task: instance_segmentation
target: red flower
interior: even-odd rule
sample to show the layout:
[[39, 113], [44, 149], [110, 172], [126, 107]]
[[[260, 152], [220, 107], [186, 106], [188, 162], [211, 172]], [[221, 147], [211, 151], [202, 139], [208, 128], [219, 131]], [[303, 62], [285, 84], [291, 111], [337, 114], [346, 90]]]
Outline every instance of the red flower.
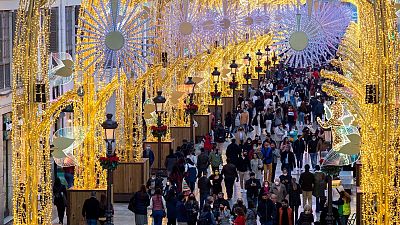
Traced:
[[320, 164], [323, 164], [324, 160], [325, 161], [322, 157], [319, 161]]

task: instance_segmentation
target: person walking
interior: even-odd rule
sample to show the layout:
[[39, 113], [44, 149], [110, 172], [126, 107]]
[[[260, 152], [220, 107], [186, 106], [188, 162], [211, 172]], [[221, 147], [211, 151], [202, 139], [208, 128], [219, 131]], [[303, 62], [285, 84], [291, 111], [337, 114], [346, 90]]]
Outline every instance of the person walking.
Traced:
[[337, 205], [338, 207], [338, 212], [340, 216], [340, 220], [342, 225], [344, 224], [347, 225], [348, 219], [351, 213], [351, 208], [350, 204], [351, 198], [349, 194], [345, 191], [340, 191], [339, 193], [339, 197], [340, 196], [338, 200], [332, 202], [332, 204]]
[[218, 193], [222, 192], [222, 182], [223, 178], [221, 174], [220, 176], [219, 170], [216, 170], [209, 178], [209, 179], [212, 183], [212, 194], [214, 195], [218, 195]]
[[217, 217], [217, 221], [219, 225], [231, 225], [230, 219], [231, 217], [231, 213], [227, 206], [222, 205], [224, 204], [219, 204], [218, 209]]
[[154, 162], [155, 158], [154, 153], [152, 150], [150, 145], [147, 145], [143, 152], [143, 157], [141, 158], [148, 158], [149, 160], [149, 165], [151, 166], [149, 166], [151, 169]]
[[227, 160], [228, 160], [235, 165], [237, 165], [237, 161], [239, 158], [241, 154], [241, 150], [239, 146], [236, 143], [236, 139], [232, 139], [231, 142], [232, 143], [228, 145], [226, 151], [226, 156]]
[[67, 206], [67, 197], [66, 199], [67, 193], [65, 185], [62, 184], [60, 178], [58, 177], [56, 177], [53, 187], [53, 194], [54, 198], [53, 202], [57, 209], [57, 211], [60, 225], [61, 224], [63, 224], [64, 215], [66, 206]]
[[170, 149], [169, 156], [168, 154], [165, 160], [165, 166], [167, 170], [167, 176], [169, 177], [172, 172], [173, 168], [176, 164], [178, 160], [177, 156], [176, 155], [173, 150], [174, 149]]
[[279, 158], [280, 160], [281, 155], [280, 151], [276, 146], [274, 142], [271, 143], [271, 148], [273, 157], [272, 166], [272, 173], [271, 180], [274, 180], [275, 178], [277, 165], [278, 163]]
[[[200, 154], [197, 158], [197, 167], [199, 176], [201, 176], [201, 174], [206, 173], [207, 175], [207, 171], [210, 164], [209, 162], [210, 160], [208, 153], [203, 149], [201, 149], [201, 153]], [[217, 148], [216, 150], [218, 151]]]
[[188, 225], [196, 225], [197, 219], [199, 213], [200, 207], [199, 209], [199, 204], [195, 197], [193, 193], [191, 193], [190, 195], [189, 193], [188, 199], [185, 204], [184, 204], [187, 211], [188, 219]]
[[283, 199], [281, 203], [282, 205], [282, 206], [279, 210], [279, 225], [292, 225], [294, 224], [293, 217], [293, 212], [291, 208], [290, 208], [287, 200], [285, 199]]
[[251, 201], [249, 201], [248, 204], [248, 209], [246, 215], [246, 225], [257, 225], [257, 212], [255, 204], [255, 202]]
[[150, 198], [148, 194], [147, 193], [146, 186], [142, 185], [139, 191], [134, 194], [130, 200], [129, 203], [128, 209], [133, 212], [135, 213], [135, 223], [138, 225], [143, 225], [148, 224], [147, 209], [147, 208], [150, 204]]
[[235, 210], [236, 218], [233, 223], [235, 225], [246, 225], [246, 219], [244, 210], [242, 208], [238, 208]]
[[293, 143], [293, 153], [295, 154], [296, 160], [296, 166], [300, 173], [301, 170], [303, 166], [303, 155], [306, 148], [306, 144], [302, 135], [298, 135], [298, 139]]
[[215, 148], [210, 154], [209, 157], [209, 162], [211, 165], [212, 171], [214, 171], [218, 170], [219, 172], [219, 168], [221, 164], [222, 166], [222, 155], [217, 151], [219, 150]]
[[287, 136], [287, 132], [284, 128], [284, 127], [283, 123], [279, 123], [277, 127], [275, 127], [274, 132], [274, 140], [276, 143], [277, 148], [281, 149], [281, 147], [280, 145], [284, 138], [285, 137]]
[[253, 202], [256, 206], [257, 202], [257, 198], [259, 194], [259, 191], [261, 188], [260, 180], [255, 177], [255, 173], [251, 171], [250, 175], [250, 179], [246, 181], [245, 186], [247, 192], [246, 193], [248, 204], [251, 202]]
[[197, 222], [197, 225], [215, 225], [217, 224], [213, 215], [211, 211], [211, 206], [209, 204], [205, 204]]
[[316, 135], [314, 134], [313, 134], [307, 144], [308, 150], [308, 152], [310, 155], [312, 167], [314, 170], [317, 163], [317, 155], [318, 155], [317, 151], [318, 139]]
[[264, 192], [259, 202], [257, 209], [257, 215], [258, 215], [260, 219], [259, 220], [261, 225], [273, 225], [273, 217], [272, 212], [273, 214], [273, 209], [274, 205], [272, 201], [269, 197], [270, 194], [268, 192]]
[[242, 193], [245, 190], [244, 187], [245, 180], [248, 172], [251, 168], [250, 167], [250, 161], [247, 156], [247, 154], [246, 152], [242, 152], [240, 157], [237, 162], [237, 168], [239, 175], [239, 179], [241, 190]]
[[264, 173], [264, 180], [269, 181], [271, 181], [272, 173], [272, 169], [273, 155], [272, 150], [269, 143], [265, 141], [264, 140], [263, 146], [261, 150], [262, 155], [263, 155]]
[[100, 203], [97, 199], [96, 196], [96, 192], [94, 191], [92, 191], [91, 196], [89, 199], [86, 199], [83, 205], [82, 210], [82, 215], [86, 221], [87, 225], [97, 225], [97, 220], [99, 219]]
[[297, 221], [298, 217], [298, 213], [299, 207], [301, 204], [301, 200], [300, 196], [302, 193], [302, 191], [300, 186], [297, 182], [296, 184], [296, 178], [292, 178], [291, 181], [292, 182], [288, 185], [289, 201], [289, 205], [292, 209], [294, 217], [294, 220]]
[[259, 158], [257, 153], [255, 153], [254, 152], [253, 157], [250, 162], [251, 171], [255, 174], [255, 178], [261, 180], [263, 176], [263, 163], [261, 159]]
[[[186, 173], [185, 179], [188, 185], [192, 193], [194, 190], [197, 178], [197, 170], [193, 162], [189, 159], [187, 159], [187, 163], [185, 165], [185, 175]], [[207, 162], [208, 164], [208, 161]]]
[[166, 203], [164, 198], [162, 195], [161, 188], [160, 190], [159, 188], [155, 190], [155, 193], [151, 199], [150, 203], [150, 207], [152, 210], [152, 215], [154, 223], [154, 225], [162, 225], [162, 220], [166, 215], [165, 208], [166, 210]]
[[228, 200], [229, 200], [232, 198], [233, 192], [233, 188], [235, 180], [235, 178], [237, 182], [239, 179], [239, 178], [236, 167], [235, 165], [231, 163], [229, 159], [227, 159], [227, 164], [223, 166], [223, 168], [221, 174], [224, 178], [225, 184]]
[[291, 171], [292, 173], [293, 169], [296, 165], [294, 153], [291, 150], [290, 152], [290, 148], [286, 147], [287, 148], [284, 148], [281, 154], [280, 153], [281, 157], [282, 169], [286, 169], [288, 173], [289, 176], [291, 176]]
[[183, 194], [179, 194], [178, 196], [178, 200], [176, 205], [177, 219], [177, 224], [180, 225], [188, 225], [188, 216], [187, 211], [185, 207], [185, 198]]
[[320, 212], [323, 206], [320, 202], [321, 197], [324, 197], [325, 195], [326, 185], [327, 187], [326, 177], [324, 173], [320, 171], [320, 166], [318, 165], [316, 165], [314, 175], [314, 180], [313, 195], [315, 196], [316, 200], [316, 211], [317, 213]]
[[287, 194], [286, 188], [284, 184], [281, 183], [279, 178], [275, 178], [274, 182], [271, 186], [270, 192], [273, 194], [275, 194], [277, 196], [277, 200], [278, 202], [282, 202], [282, 200], [286, 198]]
[[200, 196], [200, 209], [202, 209], [205, 202], [207, 198], [210, 194], [210, 192], [212, 185], [210, 180], [207, 176], [207, 173], [203, 173], [201, 177], [198, 180], [198, 188]]
[[310, 167], [307, 163], [305, 166], [305, 172], [301, 173], [299, 181], [299, 183], [302, 189], [303, 204], [303, 208], [307, 205], [312, 206], [312, 194], [314, 182], [314, 175], [309, 171], [310, 169]]
[[314, 217], [312, 213], [312, 207], [309, 205], [305, 205], [304, 208], [304, 212], [301, 213], [297, 222], [298, 225], [310, 225], [314, 223]]
[[176, 225], [177, 215], [177, 207], [176, 207], [178, 200], [176, 194], [176, 190], [171, 189], [167, 194], [165, 200], [166, 200], [167, 218], [167, 225]]

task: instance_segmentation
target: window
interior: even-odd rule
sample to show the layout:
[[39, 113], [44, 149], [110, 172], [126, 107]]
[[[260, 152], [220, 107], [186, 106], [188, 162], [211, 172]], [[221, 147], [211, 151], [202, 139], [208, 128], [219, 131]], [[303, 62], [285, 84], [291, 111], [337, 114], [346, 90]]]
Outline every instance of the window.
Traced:
[[12, 12], [10, 11], [0, 11], [0, 90], [3, 89], [10, 88], [11, 86], [11, 46], [10, 46], [12, 43], [11, 38], [12, 26], [9, 25], [12, 24]]
[[66, 22], [65, 27], [66, 25], [66, 52], [73, 56], [74, 40], [75, 23], [74, 18], [75, 15], [74, 14], [75, 7], [73, 6], [68, 6], [64, 9], [66, 10], [65, 14]]
[[50, 52], [54, 53], [58, 52], [59, 48], [58, 47], [58, 7], [51, 9], [50, 28], [49, 43], [50, 41]]

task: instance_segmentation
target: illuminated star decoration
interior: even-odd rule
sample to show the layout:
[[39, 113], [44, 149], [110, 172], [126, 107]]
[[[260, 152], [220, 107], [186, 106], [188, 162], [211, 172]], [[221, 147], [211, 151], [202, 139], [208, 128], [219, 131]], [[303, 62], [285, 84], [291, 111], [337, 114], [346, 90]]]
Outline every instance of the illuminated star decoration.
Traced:
[[295, 6], [288, 6], [283, 8], [277, 12], [277, 16], [274, 25], [274, 36], [273, 40], [277, 48], [278, 54], [284, 56], [285, 60], [284, 63], [291, 67], [300, 68], [305, 68], [311, 66], [320, 65], [328, 61], [334, 57], [340, 41], [346, 30], [351, 18], [350, 10], [346, 6], [339, 3], [332, 2], [328, 3], [320, 3], [309, 16], [307, 4], [299, 8]]
[[223, 45], [227, 45], [229, 43], [236, 43], [245, 38], [246, 26], [243, 22], [245, 18], [245, 14], [242, 9], [242, 7], [238, 6], [227, 0], [222, 0], [222, 7], [217, 7], [217, 17], [215, 18], [216, 24], [215, 22], [216, 27], [215, 31], [217, 36]]
[[256, 36], [268, 33], [270, 29], [271, 13], [270, 9], [266, 7], [264, 9], [258, 8], [253, 10], [249, 15], [245, 17], [243, 23], [244, 21], [245, 26], [249, 29], [252, 34]]
[[80, 49], [76, 52], [80, 55], [84, 53], [79, 62], [83, 71], [85, 71], [89, 68], [94, 65], [95, 67], [93, 74], [103, 80], [107, 74], [111, 78], [115, 72], [120, 76], [120, 73], [131, 74], [136, 79], [140, 73], [146, 72], [146, 64], [151, 64], [147, 58], [153, 54], [148, 50], [154, 45], [150, 43], [154, 36], [149, 36], [149, 32], [156, 28], [150, 24], [150, 18], [145, 10], [137, 4], [133, 7], [130, 7], [132, 0], [126, 0], [124, 6], [119, 0], [99, 0], [98, 4], [92, 6], [92, 14], [88, 9], [84, 9], [87, 19], [80, 17], [82, 24], [79, 28], [82, 32], [77, 36], [84, 39], [79, 45]]
[[52, 147], [53, 152], [52, 153], [53, 158], [56, 164], [61, 167], [68, 167], [77, 165], [77, 161], [74, 155], [74, 149], [81, 145], [86, 135], [84, 129], [81, 127], [68, 127], [57, 130], [52, 137], [52, 142], [54, 147]]
[[201, 49], [201, 45], [199, 45], [199, 26], [198, 22], [201, 17], [201, 13], [200, 6], [195, 3], [188, 0], [174, 0], [166, 7], [166, 11], [164, 20], [165, 28], [165, 34], [168, 38], [166, 40], [168, 47], [172, 50], [172, 54], [179, 54], [186, 56], [190, 56], [196, 54], [197, 51]]

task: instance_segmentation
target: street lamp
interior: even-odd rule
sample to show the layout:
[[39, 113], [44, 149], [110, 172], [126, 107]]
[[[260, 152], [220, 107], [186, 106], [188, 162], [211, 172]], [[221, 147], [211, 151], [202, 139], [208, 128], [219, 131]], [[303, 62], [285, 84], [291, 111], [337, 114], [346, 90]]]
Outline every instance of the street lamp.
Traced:
[[266, 65], [266, 70], [265, 72], [267, 77], [269, 77], [269, 66], [271, 65], [271, 61], [269, 59], [269, 55], [271, 50], [268, 45], [265, 49], [266, 53], [266, 61], [264, 63], [265, 67]]
[[219, 80], [220, 72], [219, 72], [217, 67], [215, 67], [213, 72], [211, 73], [213, 78], [214, 88], [214, 99], [213, 99], [215, 102], [215, 111], [214, 109], [215, 115], [215, 122], [217, 121], [218, 117], [218, 94], [219, 96], [218, 88], [218, 84]]
[[[107, 118], [101, 125], [105, 131], [104, 136], [105, 134], [104, 139], [107, 145], [107, 150], [106, 154], [107, 158], [113, 157], [115, 153], [115, 149], [113, 148], [113, 144], [115, 141], [115, 131], [118, 126], [117, 122], [112, 120], [113, 115], [111, 114], [107, 114], [106, 116]], [[112, 176], [112, 172], [111, 168], [107, 168], [107, 200], [106, 221], [105, 225], [113, 225], [112, 219], [113, 215], [112, 216], [111, 197], [112, 193], [111, 192]]]
[[233, 98], [232, 115], [234, 115], [235, 109], [235, 90], [237, 87], [236, 75], [238, 70], [238, 66], [235, 61], [236, 60], [232, 60], [232, 64], [231, 62], [230, 67], [231, 71], [232, 79], [230, 87], [232, 90]]
[[257, 80], [258, 78], [258, 86], [260, 83], [260, 72], [262, 72], [261, 62], [260, 64], [260, 62], [262, 58], [262, 54], [259, 48], [258, 51], [256, 53], [256, 57], [258, 64], [256, 68], [255, 66], [255, 71], [256, 71], [258, 75]]
[[[157, 125], [158, 129], [160, 129], [162, 125], [161, 116], [164, 111], [164, 103], [166, 102], [166, 98], [162, 96], [162, 91], [157, 91], [157, 96], [153, 98], [153, 103], [154, 101], [157, 117]], [[161, 139], [162, 135], [158, 135], [158, 160], [159, 170], [161, 167]]]
[[[185, 83], [185, 88], [189, 96], [189, 106], [192, 106], [193, 104], [194, 91], [196, 84], [192, 79], [192, 77], [188, 77], [188, 79]], [[190, 141], [194, 144], [193, 126], [194, 121], [193, 116], [194, 112], [190, 112], [189, 114], [190, 118]]]
[[249, 92], [248, 94], [249, 90], [249, 79], [251, 79], [251, 75], [249, 71], [250, 64], [251, 60], [251, 58], [249, 54], [245, 54], [247, 55], [242, 59], [244, 60], [244, 64], [246, 67], [246, 74], [245, 72], [244, 77], [246, 80], [246, 98], [248, 98]]

